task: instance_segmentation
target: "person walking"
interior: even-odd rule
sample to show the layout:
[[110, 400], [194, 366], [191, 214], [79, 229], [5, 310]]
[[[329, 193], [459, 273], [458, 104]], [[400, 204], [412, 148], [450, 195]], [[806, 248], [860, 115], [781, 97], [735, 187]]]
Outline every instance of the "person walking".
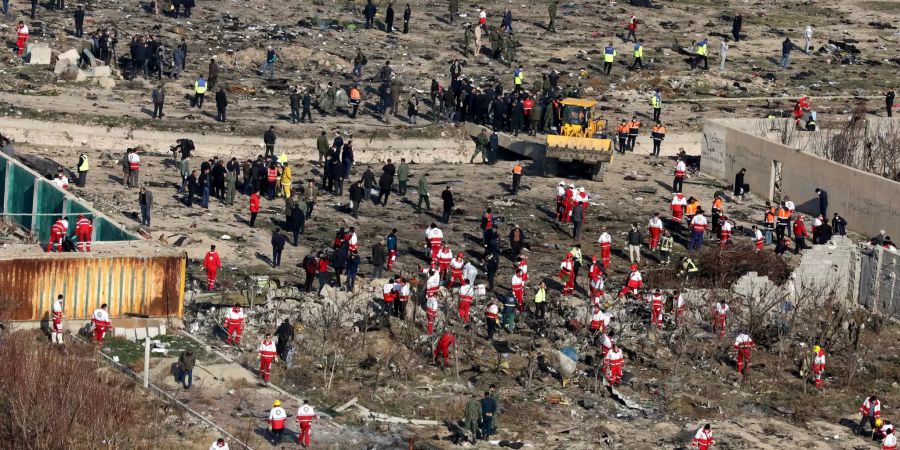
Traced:
[[79, 187], [85, 187], [87, 174], [90, 169], [89, 159], [85, 153], [81, 153], [76, 167], [78, 175], [76, 185]]
[[417, 213], [421, 213], [421, 208], [423, 200], [429, 213], [431, 211], [430, 204], [430, 200], [428, 192], [428, 178], [429, 174], [425, 172], [425, 174], [419, 177], [418, 184], [418, 198], [416, 210]]
[[411, 8], [409, 3], [407, 3], [405, 7], [404, 13], [403, 16], [403, 34], [408, 34], [409, 32], [409, 24], [411, 16]]
[[190, 106], [192, 107], [196, 106], [198, 109], [202, 109], [204, 97], [208, 89], [207, 82], [202, 74], [200, 74], [194, 84], [194, 95], [191, 99]]
[[887, 117], [892, 117], [892, 110], [894, 106], [895, 94], [893, 89], [889, 89], [885, 94], [885, 102]]
[[514, 166], [512, 170], [512, 180], [511, 195], [516, 195], [519, 189], [521, 182], [523, 172], [523, 168], [520, 162], [517, 161]]
[[578, 202], [572, 210], [571, 220], [573, 225], [573, 238], [578, 242], [581, 238], [582, 230], [585, 217], [584, 202]]
[[196, 358], [191, 350], [189, 349], [181, 354], [178, 360], [178, 365], [180, 372], [181, 381], [184, 389], [188, 389], [192, 386], [193, 374], [193, 370], [196, 364]]
[[251, 194], [249, 198], [249, 205], [250, 219], [249, 224], [250, 228], [254, 228], [256, 219], [260, 208], [260, 199], [258, 191], [254, 190]]
[[450, 185], [447, 185], [445, 189], [442, 193], [443, 208], [442, 219], [441, 219], [443, 223], [448, 224], [453, 210], [455, 205], [454, 198]]
[[727, 38], [723, 38], [720, 42], [719, 55], [720, 68], [720, 72], [724, 72], [729, 47], [727, 43]]
[[805, 40], [804, 52], [809, 54], [812, 46], [811, 42], [813, 35], [813, 29], [811, 25], [806, 25], [804, 36]]
[[401, 158], [401, 161], [397, 169], [398, 189], [398, 194], [405, 197], [407, 192], [407, 182], [408, 184], [410, 170], [405, 158]]
[[151, 215], [151, 211], [153, 203], [153, 197], [152, 192], [146, 189], [146, 187], [141, 187], [139, 193], [139, 202], [141, 213], [141, 225], [150, 226]]
[[779, 64], [783, 69], [787, 69], [789, 64], [789, 59], [791, 50], [795, 48], [796, 46], [790, 39], [788, 36], [782, 43], [782, 47], [781, 59]]
[[299, 235], [303, 233], [305, 225], [306, 216], [305, 215], [305, 208], [302, 208], [299, 203], [295, 203], [292, 205], [289, 223], [290, 228], [293, 235], [293, 244], [296, 248], [299, 243]]
[[287, 236], [282, 233], [280, 228], [276, 228], [274, 233], [272, 236], [271, 241], [273, 253], [272, 264], [273, 267], [277, 267], [280, 266], [281, 260], [281, 256], [287, 240]]
[[216, 93], [215, 97], [217, 112], [217, 121], [222, 122], [226, 122], [226, 111], [228, 103], [227, 97], [223, 87], [219, 87], [218, 91]]
[[152, 118], [155, 119], [164, 117], [163, 111], [165, 100], [165, 90], [163, 84], [160, 84], [155, 87], [151, 93], [151, 97], [153, 104], [154, 108]]

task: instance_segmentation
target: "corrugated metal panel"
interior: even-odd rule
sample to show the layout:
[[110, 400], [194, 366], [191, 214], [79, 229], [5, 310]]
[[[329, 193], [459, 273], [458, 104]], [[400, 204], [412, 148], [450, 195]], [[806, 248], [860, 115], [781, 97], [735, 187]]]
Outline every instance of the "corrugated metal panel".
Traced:
[[89, 319], [93, 311], [104, 303], [108, 304], [110, 317], [117, 318], [132, 314], [154, 317], [182, 317], [183, 309], [186, 256], [133, 257], [81, 257], [18, 259], [0, 260], [0, 315], [9, 311], [9, 320], [41, 320], [48, 317], [53, 299], [62, 294], [65, 300], [64, 309], [67, 318], [76, 320]]

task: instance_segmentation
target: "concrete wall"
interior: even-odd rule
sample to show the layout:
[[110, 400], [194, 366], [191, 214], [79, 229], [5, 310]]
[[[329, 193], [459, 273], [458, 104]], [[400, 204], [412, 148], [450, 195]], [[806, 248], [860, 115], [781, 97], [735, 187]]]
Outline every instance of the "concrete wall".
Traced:
[[875, 312], [900, 318], [900, 269], [900, 254], [895, 251], [887, 250], [881, 247], [872, 247], [861, 243], [858, 252], [860, 259], [858, 303], [862, 306]]
[[837, 212], [847, 219], [849, 228], [865, 235], [875, 235], [881, 229], [900, 234], [900, 183], [838, 164], [813, 155], [807, 154], [731, 127], [727, 121], [706, 121], [702, 146], [701, 172], [732, 182], [735, 174], [741, 168], [747, 168], [746, 181], [754, 194], [770, 201], [774, 196], [775, 160], [782, 164], [782, 182], [781, 191], [795, 202], [799, 211], [813, 215], [818, 214], [818, 203], [814, 190], [817, 186], [829, 193], [829, 214]]

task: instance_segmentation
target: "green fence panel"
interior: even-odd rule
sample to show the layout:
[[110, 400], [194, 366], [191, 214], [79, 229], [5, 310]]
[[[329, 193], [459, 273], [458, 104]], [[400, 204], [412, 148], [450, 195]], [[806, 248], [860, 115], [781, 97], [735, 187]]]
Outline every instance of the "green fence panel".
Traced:
[[2, 204], [6, 191], [7, 169], [7, 164], [6, 160], [0, 159], [0, 208], [4, 207]]
[[[41, 242], [49, 241], [50, 228], [63, 213], [63, 208], [65, 200], [64, 193], [51, 184], [42, 181], [38, 185], [35, 204], [36, 212], [32, 228], [37, 234]], [[69, 224], [70, 235], [74, 233], [74, 224]]]
[[10, 165], [7, 174], [10, 178], [10, 190], [7, 202], [7, 207], [5, 212], [11, 214], [11, 220], [28, 230], [32, 229], [32, 218], [34, 199], [34, 183], [35, 177], [25, 169], [16, 165]]
[[133, 236], [121, 229], [113, 223], [103, 217], [98, 217], [94, 222], [94, 241], [121, 241], [136, 240]]

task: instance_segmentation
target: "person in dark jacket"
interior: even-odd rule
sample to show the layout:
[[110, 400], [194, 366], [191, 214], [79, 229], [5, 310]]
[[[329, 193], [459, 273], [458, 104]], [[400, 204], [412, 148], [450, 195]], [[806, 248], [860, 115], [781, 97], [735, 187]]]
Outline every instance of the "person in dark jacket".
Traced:
[[367, 170], [363, 173], [361, 181], [363, 182], [363, 187], [366, 191], [367, 196], [369, 191], [375, 187], [375, 179], [373, 171], [371, 170], [371, 166], [367, 166]]
[[267, 158], [275, 155], [275, 145], [277, 137], [275, 133], [275, 127], [270, 125], [270, 128], [265, 132], [263, 137], [265, 146], [265, 157]]
[[394, 12], [393, 7], [392, 0], [388, 6], [385, 16], [385, 32], [389, 33], [393, 33]]
[[361, 260], [357, 252], [351, 252], [349, 257], [346, 272], [347, 270], [347, 279], [346, 288], [348, 292], [352, 292], [355, 287], [355, 282], [361, 261]]
[[584, 219], [584, 202], [579, 202], [572, 210], [571, 220], [573, 224], [573, 237], [576, 241], [580, 240], [583, 227]]
[[736, 203], [741, 204], [743, 199], [744, 193], [745, 180], [746, 168], [741, 168], [739, 172], [735, 175], [734, 190], [734, 199]]
[[832, 230], [833, 234], [836, 234], [842, 236], [846, 236], [846, 229], [847, 221], [841, 216], [837, 213], [834, 213], [831, 223]]
[[343, 166], [340, 162], [336, 153], [332, 156], [332, 164], [330, 165], [331, 171], [331, 177], [333, 184], [333, 194], [339, 197], [343, 195], [344, 170]]
[[224, 200], [225, 192], [225, 178], [227, 173], [226, 169], [221, 161], [217, 161], [212, 167], [210, 171], [211, 179], [211, 191], [213, 196], [221, 200]]
[[79, 4], [74, 14], [75, 32], [75, 38], [83, 38], [83, 27], [85, 15], [84, 7]]
[[392, 189], [396, 168], [390, 159], [388, 159], [387, 164], [382, 168], [383, 172], [379, 180], [379, 186], [380, 190], [378, 198], [378, 203], [381, 203], [382, 206], [386, 206], [389, 195]]
[[816, 188], [815, 193], [817, 194], [818, 198], [820, 213], [823, 219], [827, 218], [828, 196], [826, 191], [820, 188]]
[[363, 12], [366, 22], [365, 28], [370, 29], [374, 24], [374, 18], [376, 14], [377, 10], [375, 6], [372, 2], [372, 0], [368, 0]]
[[185, 203], [187, 207], [192, 207], [194, 196], [198, 194], [200, 188], [198, 180], [197, 170], [193, 170], [187, 179], [187, 195], [185, 198]]
[[484, 268], [488, 282], [488, 286], [489, 290], [493, 291], [494, 287], [494, 282], [497, 272], [499, 268], [499, 261], [495, 254], [489, 252], [485, 257], [483, 262]]
[[[823, 245], [829, 242], [833, 235], [832, 227], [827, 223], [829, 222], [823, 220], [822, 224], [814, 228], [813, 235], [813, 245]], [[820, 216], [821, 221], [824, 216]]]
[[318, 268], [318, 262], [315, 256], [311, 254], [309, 254], [304, 257], [302, 265], [304, 270], [305, 276], [304, 288], [305, 292], [310, 292], [313, 287], [313, 283], [316, 277]]
[[290, 323], [287, 317], [278, 327], [275, 333], [277, 337], [276, 348], [279, 358], [283, 361], [287, 360], [288, 353], [292, 346], [295, 333], [294, 328]]
[[182, 384], [185, 389], [189, 389], [192, 385], [192, 381], [193, 377], [192, 373], [196, 363], [196, 358], [191, 350], [187, 350], [181, 354], [179, 358], [178, 363], [181, 373], [181, 378]]
[[273, 255], [272, 264], [274, 268], [280, 266], [282, 252], [284, 248], [285, 244], [287, 240], [287, 236], [283, 234], [279, 228], [276, 228], [271, 240], [273, 251]]
[[311, 110], [311, 104], [312, 100], [310, 92], [306, 91], [302, 98], [302, 113], [300, 118], [300, 122], [304, 123], [307, 118], [310, 124], [312, 123]]
[[373, 279], [383, 278], [384, 267], [387, 261], [387, 252], [384, 240], [380, 240], [373, 246], [372, 251]]
[[740, 42], [740, 34], [742, 27], [742, 22], [743, 20], [742, 15], [739, 14], [733, 18], [732, 29], [732, 34], [735, 42]]
[[298, 203], [294, 203], [291, 210], [290, 222], [291, 230], [293, 234], [293, 245], [297, 248], [299, 240], [299, 235], [302, 234], [305, 226], [305, 212]]
[[443, 207], [442, 222], [446, 224], [449, 223], [450, 217], [455, 204], [453, 194], [450, 185], [448, 185], [442, 193]]
[[519, 256], [524, 245], [526, 237], [524, 232], [518, 225], [514, 225], [509, 235], [509, 242], [511, 251], [511, 255], [514, 260]]
[[352, 139], [347, 141], [344, 145], [341, 154], [341, 158], [344, 171], [344, 175], [345, 179], [349, 179], [351, 172], [352, 167], [354, 160], [354, 154], [352, 146]]
[[182, 0], [182, 3], [184, 7], [184, 10], [183, 17], [188, 18], [192, 17], [191, 16], [191, 10], [195, 5], [195, 0]]
[[789, 62], [789, 58], [791, 50], [797, 46], [791, 41], [789, 37], [786, 37], [782, 44], [782, 51], [780, 64], [779, 64], [782, 68], [787, 69]]
[[301, 97], [299, 91], [295, 89], [291, 94], [289, 98], [289, 103], [291, 111], [290, 116], [291, 123], [294, 124], [299, 123], [300, 119]]
[[889, 89], [885, 95], [885, 102], [887, 117], [892, 117], [892, 110], [894, 105], [895, 97], [895, 93], [893, 89]]
[[409, 3], [407, 3], [405, 8], [403, 17], [404, 21], [403, 26], [403, 34], [408, 34], [409, 30], [409, 23], [411, 16], [411, 9]]
[[342, 290], [341, 275], [345, 272], [349, 258], [349, 243], [345, 240], [334, 252], [331, 260], [331, 264], [335, 271], [335, 286]]
[[349, 196], [351, 204], [351, 214], [354, 218], [358, 218], [358, 210], [364, 198], [364, 189], [360, 186], [360, 182], [357, 181], [353, 183], [349, 189]]

